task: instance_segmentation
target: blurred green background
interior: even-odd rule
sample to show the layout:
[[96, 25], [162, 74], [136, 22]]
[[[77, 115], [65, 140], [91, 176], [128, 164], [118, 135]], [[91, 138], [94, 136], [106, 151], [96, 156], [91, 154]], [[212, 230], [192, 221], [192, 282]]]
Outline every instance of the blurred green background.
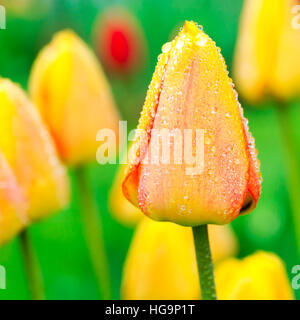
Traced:
[[[239, 17], [243, 0], [127, 0], [122, 1], [102, 0], [32, 0], [29, 8], [17, 7], [18, 0], [0, 1], [7, 9], [7, 30], [0, 30], [0, 75], [18, 82], [26, 89], [30, 69], [37, 54], [44, 45], [49, 42], [54, 32], [66, 28], [74, 29], [88, 44], [93, 45], [93, 27], [99, 13], [108, 6], [119, 4], [129, 9], [139, 20], [145, 33], [148, 50], [148, 59], [143, 68], [125, 79], [117, 75], [107, 74], [116, 100], [123, 117], [132, 129], [136, 126], [148, 85], [163, 43], [169, 40], [174, 28], [183, 24], [184, 20], [193, 20], [204, 26], [204, 31], [212, 37], [220, 48], [230, 71], [237, 33]], [[249, 120], [250, 128], [256, 140], [263, 178], [263, 193], [257, 208], [252, 214], [236, 219], [232, 224], [239, 238], [240, 252], [238, 256], [242, 257], [260, 249], [275, 252], [285, 261], [289, 277], [292, 277], [291, 270], [292, 266], [300, 263], [297, 259], [293, 225], [291, 219], [282, 150], [276, 111], [272, 102], [254, 108], [241, 101], [245, 109], [246, 116]], [[75, 185], [73, 184], [73, 200], [70, 208], [38, 224], [32, 226], [30, 230], [43, 272], [47, 299], [98, 299], [99, 295], [89, 258], [80, 221]], [[94, 164], [89, 167], [90, 179], [103, 220], [105, 241], [107, 248], [113, 288], [113, 298], [118, 299], [120, 287], [122, 268], [134, 229], [123, 227], [112, 218], [107, 207], [107, 198], [117, 167], [112, 165], [102, 166]], [[0, 299], [28, 299], [29, 295], [17, 240], [14, 240], [0, 249], [0, 265], [5, 266], [7, 273], [7, 290], [0, 290]], [[297, 135], [298, 147], [300, 146], [300, 130], [297, 130], [300, 119], [300, 102], [294, 101], [290, 109], [293, 122], [293, 131]], [[300, 299], [300, 289], [295, 295]]]

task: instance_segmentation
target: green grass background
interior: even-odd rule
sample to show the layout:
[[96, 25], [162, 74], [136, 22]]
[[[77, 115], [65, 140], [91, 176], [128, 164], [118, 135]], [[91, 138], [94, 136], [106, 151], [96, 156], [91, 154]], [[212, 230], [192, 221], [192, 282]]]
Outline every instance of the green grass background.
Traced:
[[[170, 39], [171, 32], [186, 20], [193, 20], [204, 26], [204, 31], [210, 35], [221, 49], [230, 70], [238, 28], [238, 22], [243, 0], [133, 0], [121, 1], [87, 0], [49, 0], [48, 12], [44, 15], [38, 15], [36, 11], [44, 0], [37, 0], [27, 14], [19, 15], [12, 12], [7, 14], [7, 30], [0, 30], [0, 75], [18, 82], [26, 89], [31, 66], [38, 52], [51, 38], [54, 32], [66, 28], [74, 29], [88, 44], [92, 45], [93, 25], [98, 14], [109, 5], [120, 4], [130, 9], [141, 22], [146, 38], [148, 49], [148, 60], [144, 67], [138, 72], [125, 80], [118, 76], [108, 75], [119, 109], [131, 128], [136, 126], [148, 85], [163, 43]], [[257, 208], [252, 214], [236, 219], [232, 224], [239, 238], [240, 251], [238, 256], [242, 257], [260, 249], [276, 252], [286, 263], [287, 271], [290, 279], [292, 266], [299, 263], [297, 259], [294, 234], [290, 211], [280, 135], [274, 101], [253, 108], [242, 101], [251, 130], [256, 140], [263, 177], [263, 193]], [[44, 275], [47, 299], [98, 299], [99, 297], [83, 234], [78, 208], [77, 191], [73, 182], [73, 197], [70, 208], [32, 226], [30, 231]], [[117, 223], [111, 216], [107, 207], [107, 196], [116, 171], [116, 166], [102, 166], [95, 164], [88, 167], [90, 180], [103, 220], [105, 240], [111, 273], [114, 299], [119, 298], [122, 269], [133, 231]], [[0, 249], [0, 265], [5, 266], [7, 273], [7, 290], [0, 290], [0, 299], [28, 299], [29, 295], [22, 263], [20, 256], [18, 240], [15, 239]], [[297, 137], [297, 146], [299, 152], [300, 140], [300, 132], [298, 123], [300, 119], [300, 103], [294, 100], [290, 107], [292, 129]], [[300, 299], [300, 290], [294, 294]], [[74, 176], [70, 173], [72, 181]]]

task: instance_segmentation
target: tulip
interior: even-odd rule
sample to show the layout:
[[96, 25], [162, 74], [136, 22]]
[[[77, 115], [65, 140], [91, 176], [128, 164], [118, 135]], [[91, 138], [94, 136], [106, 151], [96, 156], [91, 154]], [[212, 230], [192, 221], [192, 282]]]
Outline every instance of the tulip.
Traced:
[[287, 100], [295, 96], [300, 94], [300, 64], [299, 60], [300, 50], [300, 31], [292, 25], [292, 19], [297, 17], [292, 16], [292, 8], [300, 3], [296, 0], [280, 0], [276, 1], [268, 0], [246, 0], [242, 12], [236, 51], [235, 57], [234, 70], [235, 78], [241, 93], [247, 100], [254, 102], [261, 100], [268, 95], [272, 95], [282, 100]]
[[218, 295], [220, 299], [231, 300], [287, 300], [294, 299], [294, 297], [285, 268], [281, 259], [276, 254], [260, 251], [241, 260], [231, 258], [220, 263], [216, 269], [216, 282]]
[[[200, 295], [200, 290], [192, 231], [191, 228], [182, 227], [175, 224], [156, 222], [145, 217], [138, 226], [131, 244], [123, 272], [122, 293], [124, 299], [199, 299]], [[215, 263], [234, 254], [237, 249], [237, 242], [231, 230], [228, 226], [220, 226], [210, 225], [209, 231], [212, 242], [212, 252]]]
[[26, 226], [28, 222], [27, 207], [27, 202], [24, 196], [21, 188], [9, 165], [1, 152], [0, 153], [0, 246], [6, 242], [10, 240]]
[[[283, 22], [282, 30], [279, 38], [277, 52], [277, 59], [275, 66], [274, 79], [272, 85], [272, 90], [275, 96], [277, 96], [282, 100], [300, 96], [300, 58], [299, 60], [300, 52], [300, 33], [299, 14], [300, 4], [299, 0], [290, 0], [286, 1], [283, 1], [284, 7], [281, 13]], [[298, 7], [298, 11], [294, 10]]]
[[37, 106], [55, 141], [59, 152], [64, 161], [69, 165], [76, 166], [95, 160], [97, 147], [96, 134], [102, 128], [112, 129], [117, 134], [119, 116], [108, 84], [96, 58], [85, 44], [78, 37], [74, 32], [66, 30], [56, 34], [50, 44], [42, 50], [34, 64], [29, 83], [29, 90], [32, 98]]
[[33, 67], [29, 84], [30, 93], [50, 131], [56, 143], [59, 154], [66, 164], [75, 167], [76, 184], [80, 192], [80, 202], [83, 226], [88, 247], [101, 294], [104, 299], [110, 299], [109, 276], [101, 230], [97, 205], [91, 193], [89, 182], [86, 178], [83, 166], [87, 163], [96, 160], [97, 142], [96, 138], [99, 130], [103, 129], [112, 130], [117, 140], [119, 116], [108, 84], [104, 74], [95, 56], [85, 44], [74, 32], [66, 30], [56, 34], [50, 44], [41, 51]]
[[143, 63], [145, 59], [145, 41], [141, 26], [135, 17], [126, 9], [118, 7], [109, 7], [99, 16], [95, 29], [95, 44], [96, 50], [104, 66], [111, 72], [122, 74], [127, 74], [136, 71]]
[[234, 62], [234, 72], [236, 83], [243, 97], [253, 103], [260, 102], [270, 96], [277, 100], [277, 108], [279, 128], [281, 132], [287, 175], [287, 180], [292, 211], [298, 246], [298, 254], [300, 258], [300, 212], [298, 202], [298, 197], [300, 186], [300, 173], [297, 142], [294, 138], [289, 117], [288, 101], [300, 95], [300, 37], [299, 20], [297, 16], [297, 8], [300, 9], [298, 0], [245, 0], [241, 17]]
[[[187, 226], [195, 226], [205, 224], [225, 224], [230, 222], [240, 214], [248, 212], [255, 207], [260, 195], [260, 172], [253, 139], [250, 133], [231, 81], [226, 70], [225, 62], [214, 42], [199, 28], [192, 22], [185, 22], [183, 29], [173, 41], [164, 45], [149, 88], [139, 124], [136, 139], [130, 151], [130, 157], [123, 185], [124, 195], [148, 216], [156, 220], [170, 221]], [[199, 174], [187, 174], [187, 169], [191, 169], [188, 164], [164, 163], [152, 163], [152, 161], [145, 161], [153, 151], [151, 147], [152, 131], [165, 129], [172, 130], [178, 129], [182, 132], [189, 129], [204, 129], [204, 154], [205, 164], [203, 172]], [[170, 151], [176, 148], [173, 140], [169, 140]], [[191, 142], [196, 145], [195, 139]]]
[[209, 236], [211, 240], [212, 254], [213, 260], [217, 265], [221, 261], [228, 257], [233, 256], [237, 253], [238, 249], [238, 242], [236, 237], [230, 226], [227, 225], [225, 226], [209, 225]]
[[130, 226], [134, 226], [142, 219], [143, 215], [140, 209], [136, 207], [127, 200], [123, 194], [122, 189], [122, 183], [125, 175], [126, 165], [121, 165], [118, 171], [113, 185], [109, 195], [109, 207], [111, 212], [116, 219], [116, 220], [125, 225]]
[[[65, 207], [69, 201], [69, 184], [66, 170], [59, 161], [54, 144], [37, 110], [28, 99], [23, 91], [17, 85], [6, 79], [0, 78], [0, 148], [13, 172], [24, 196], [28, 199], [28, 208], [24, 213], [26, 216], [26, 224], [45, 217], [52, 213]], [[25, 229], [20, 235], [20, 246], [29, 283], [29, 288], [33, 299], [43, 299], [44, 297], [42, 278], [38, 263], [27, 232]], [[12, 236], [24, 227], [24, 220], [18, 221], [14, 221], [13, 216], [11, 212], [11, 220], [5, 219], [7, 231], [14, 230], [14, 232], [9, 235]], [[16, 192], [15, 197], [19, 197]], [[11, 206], [15, 203], [12, 201]]]
[[65, 169], [58, 160], [56, 151], [52, 140], [36, 109], [30, 102], [23, 91], [17, 85], [6, 79], [0, 79], [0, 148], [5, 156], [15, 175], [17, 180], [29, 202], [28, 217], [30, 221], [35, 221], [65, 207], [69, 201], [69, 187], [67, 174]]

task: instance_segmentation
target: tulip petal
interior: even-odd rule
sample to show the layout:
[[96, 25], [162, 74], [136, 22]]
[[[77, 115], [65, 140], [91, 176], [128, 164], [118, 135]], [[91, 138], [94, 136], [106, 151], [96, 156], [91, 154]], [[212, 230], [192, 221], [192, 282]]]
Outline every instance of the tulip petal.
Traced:
[[28, 222], [27, 209], [27, 203], [20, 187], [12, 171], [2, 153], [0, 151], [0, 245], [10, 240], [14, 236], [23, 228], [25, 227]]
[[261, 251], [240, 260], [231, 258], [220, 263], [216, 269], [216, 282], [218, 298], [222, 300], [278, 300], [287, 300], [294, 299], [293, 293], [283, 263], [279, 257], [274, 254]]
[[143, 215], [139, 208], [135, 206], [126, 199], [122, 191], [122, 185], [124, 178], [126, 167], [125, 165], [121, 165], [120, 167], [109, 195], [109, 206], [110, 210], [116, 219], [120, 222], [126, 225], [133, 226], [137, 224], [143, 217]]
[[36, 220], [65, 207], [69, 201], [69, 186], [67, 174], [65, 169], [58, 160], [57, 154], [51, 138], [42, 121], [36, 109], [29, 101], [22, 90], [16, 85], [5, 79], [0, 79], [0, 116], [1, 120], [0, 125], [0, 147], [13, 170], [19, 183], [21, 186], [25, 195], [29, 200], [29, 214], [30, 220]]
[[261, 187], [262, 179], [260, 171], [260, 163], [257, 157], [257, 151], [255, 147], [255, 142], [253, 137], [250, 131], [249, 132], [248, 121], [244, 117], [242, 109], [240, 107], [241, 116], [243, 120], [244, 127], [244, 131], [247, 143], [247, 149], [249, 161], [248, 182], [248, 191], [242, 207], [240, 214], [246, 214], [253, 210], [256, 206], [261, 193]]
[[138, 207], [138, 187], [140, 171], [140, 165], [145, 156], [150, 139], [150, 135], [160, 96], [163, 84], [163, 80], [165, 76], [166, 67], [169, 57], [168, 53], [160, 55], [151, 83], [148, 90], [146, 100], [141, 115], [136, 133], [135, 139], [130, 149], [128, 160], [128, 165], [125, 171], [125, 176], [123, 184], [123, 191], [125, 196], [134, 204]]

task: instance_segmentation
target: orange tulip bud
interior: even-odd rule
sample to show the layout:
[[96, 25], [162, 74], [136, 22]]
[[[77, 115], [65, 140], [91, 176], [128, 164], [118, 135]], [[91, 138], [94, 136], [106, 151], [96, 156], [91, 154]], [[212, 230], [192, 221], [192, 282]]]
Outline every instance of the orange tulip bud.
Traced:
[[[126, 261], [123, 274], [122, 289], [122, 295], [124, 299], [200, 299], [200, 290], [193, 237], [191, 228], [182, 227], [172, 223], [164, 223], [158, 222], [145, 218], [138, 226], [131, 245]], [[220, 226], [210, 225], [209, 232], [212, 248], [212, 254], [215, 263], [236, 253], [237, 247], [237, 242], [229, 226]]]
[[[227, 224], [238, 216], [240, 212], [248, 212], [255, 207], [260, 195], [260, 171], [253, 139], [248, 130], [247, 121], [244, 117], [224, 61], [214, 42], [192, 22], [186, 22], [181, 32], [173, 41], [164, 45], [149, 88], [138, 128], [136, 139], [130, 151], [129, 163], [123, 185], [123, 192], [127, 198], [148, 216], [156, 220], [171, 221], [182, 225], [193, 226], [204, 224]], [[151, 157], [155, 150], [152, 146], [154, 128], [157, 132], [178, 130], [183, 137], [185, 130], [204, 131], [204, 143], [198, 147], [199, 139], [194, 136], [190, 144], [193, 149], [204, 146], [204, 169], [193, 174], [187, 173], [191, 166], [185, 162], [179, 164], [174, 161], [166, 164], [161, 161], [157, 163], [153, 162]], [[171, 153], [183, 149], [179, 143], [170, 139], [167, 144]], [[188, 145], [185, 139], [184, 149]]]
[[244, 6], [241, 17], [239, 33], [235, 57], [234, 70], [235, 78], [241, 94], [247, 99], [254, 102], [262, 99], [267, 95], [272, 95], [281, 99], [288, 99], [300, 94], [300, 30], [297, 21], [296, 10], [293, 16], [293, 8], [300, 4], [298, 0], [280, 0], [276, 1], [268, 0], [246, 0]]
[[69, 189], [68, 180], [65, 168], [60, 164], [52, 141], [35, 107], [30, 103], [25, 94], [19, 87], [8, 80], [0, 78], [0, 147], [8, 162], [15, 174], [18, 182], [22, 188], [25, 195], [29, 200], [29, 220], [35, 220], [41, 218], [49, 214], [66, 206], [69, 200]]
[[27, 204], [25, 198], [19, 185], [12, 171], [2, 153], [0, 153], [0, 245], [11, 239], [14, 236], [26, 225], [28, 221], [27, 210]]
[[294, 299], [293, 293], [283, 263], [279, 257], [274, 254], [260, 251], [242, 260], [231, 258], [221, 263], [217, 266], [215, 274], [218, 298], [226, 300], [287, 300]]
[[98, 131], [103, 128], [112, 129], [117, 135], [119, 118], [109, 86], [96, 58], [85, 44], [72, 31], [63, 31], [55, 35], [51, 43], [42, 50], [34, 65], [29, 84], [30, 92], [33, 99], [40, 111], [53, 136], [60, 154], [69, 165], [79, 165], [96, 159], [97, 142], [96, 137]]
[[124, 179], [126, 166], [121, 164], [120, 167], [109, 195], [109, 204], [110, 210], [114, 216], [119, 222], [129, 226], [133, 226], [137, 224], [143, 217], [141, 210], [129, 202], [125, 197], [122, 191], [122, 183]]

